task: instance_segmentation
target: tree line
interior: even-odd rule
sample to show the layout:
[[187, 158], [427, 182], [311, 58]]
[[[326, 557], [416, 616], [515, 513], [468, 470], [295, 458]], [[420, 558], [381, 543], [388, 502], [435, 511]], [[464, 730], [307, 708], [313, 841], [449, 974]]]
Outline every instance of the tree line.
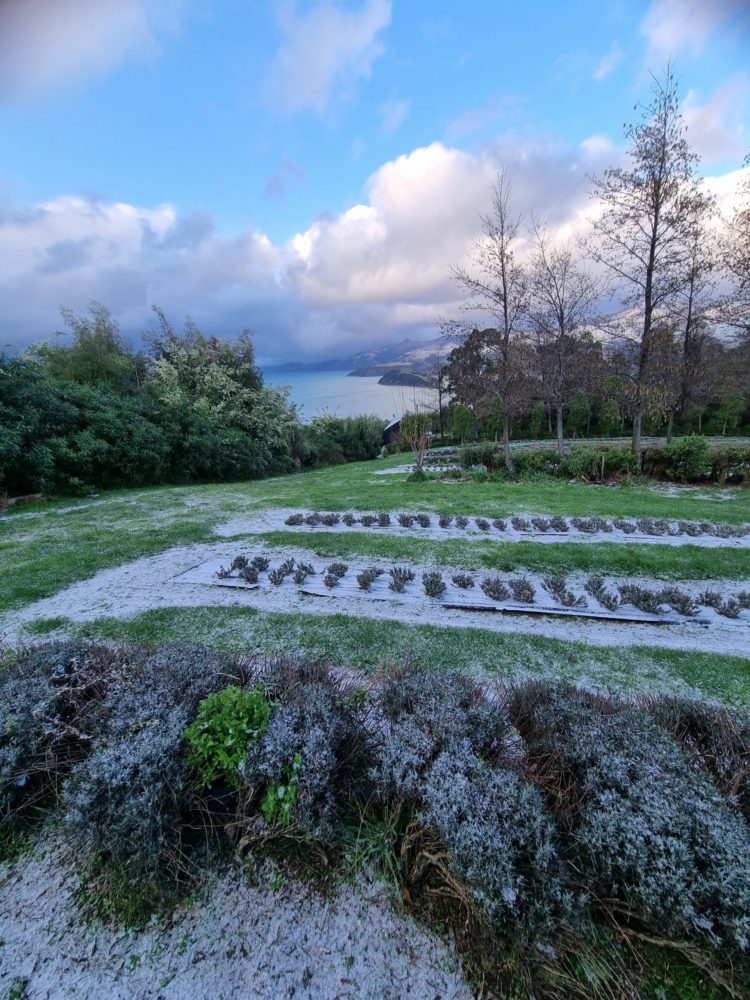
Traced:
[[[469, 412], [474, 423], [489, 417], [498, 421], [507, 468], [514, 469], [510, 443], [512, 425], [554, 421], [560, 456], [564, 454], [565, 423], [595, 405], [602, 426], [630, 425], [634, 453], [640, 462], [644, 421], [665, 422], [670, 440], [676, 420], [683, 429], [703, 431], [706, 414], [721, 432], [736, 431], [746, 414], [750, 393], [750, 182], [746, 182], [732, 219], [720, 221], [715, 200], [705, 190], [698, 175], [698, 157], [690, 147], [680, 110], [677, 81], [670, 65], [661, 79], [654, 79], [651, 103], [640, 108], [640, 119], [626, 128], [627, 162], [591, 179], [596, 208], [586, 243], [559, 240], [546, 223], [533, 215], [526, 229], [513, 207], [510, 177], [502, 170], [491, 185], [491, 211], [482, 218], [482, 235], [475, 243], [469, 266], [455, 265], [451, 275], [463, 292], [465, 314], [488, 317], [492, 325], [482, 328], [465, 319], [443, 323], [444, 332], [462, 340], [439, 373], [439, 387]], [[622, 308], [608, 318], [600, 314], [602, 301], [616, 296]]]
[[106, 307], [93, 302], [85, 315], [62, 309], [63, 318], [72, 338], [69, 344], [35, 344], [18, 357], [0, 356], [0, 498], [38, 492], [77, 492], [95, 488], [154, 484], [241, 480], [286, 472], [296, 468], [376, 457], [382, 445], [382, 420], [372, 415], [345, 419], [326, 414], [303, 426], [284, 389], [266, 386], [255, 362], [251, 334], [246, 330], [234, 341], [205, 336], [189, 319], [180, 333], [174, 329], [161, 309], [155, 309], [157, 325], [146, 338], [148, 348], [136, 351], [123, 337]]

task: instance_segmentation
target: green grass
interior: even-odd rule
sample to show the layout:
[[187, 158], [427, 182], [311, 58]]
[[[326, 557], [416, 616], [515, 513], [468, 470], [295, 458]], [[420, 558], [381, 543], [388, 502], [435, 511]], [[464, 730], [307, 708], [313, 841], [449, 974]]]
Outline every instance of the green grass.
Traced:
[[[750, 579], [750, 549], [712, 549], [690, 546], [626, 543], [555, 543], [475, 541], [456, 539], [439, 540], [382, 535], [377, 533], [287, 532], [277, 531], [255, 536], [274, 546], [284, 545], [307, 549], [322, 558], [362, 558], [375, 557], [397, 561], [403, 560], [476, 570], [487, 569], [509, 572], [524, 569], [531, 571], [563, 573], [586, 572], [685, 580], [722, 579]], [[248, 544], [239, 542], [237, 548], [241, 552]]]
[[[549, 479], [503, 483], [408, 483], [405, 476], [375, 476], [376, 470], [408, 462], [408, 456], [398, 455], [383, 460], [332, 467], [312, 472], [244, 483], [115, 491], [102, 494], [98, 500], [67, 500], [12, 512], [0, 517], [0, 559], [5, 570], [0, 598], [0, 610], [22, 607], [106, 568], [179, 545], [212, 540], [211, 528], [233, 518], [250, 515], [267, 506], [285, 506], [325, 510], [426, 510], [437, 513], [497, 516], [509, 516], [517, 513], [616, 516], [644, 516], [737, 523], [750, 522], [750, 491], [714, 487], [670, 499], [643, 485], [610, 489]], [[561, 552], [559, 561], [551, 564], [552, 554], [517, 545], [498, 568], [511, 565], [508, 560], [528, 556], [528, 567], [605, 569], [603, 546], [576, 546], [576, 552]], [[737, 551], [717, 555], [715, 550], [695, 556], [711, 567], [710, 575], [739, 575], [748, 556]], [[622, 552], [611, 571], [640, 572], [637, 553]], [[446, 565], [457, 561], [450, 548], [444, 550]], [[718, 568], [733, 561], [739, 568], [734, 573]], [[702, 498], [706, 495], [731, 498], [717, 503]], [[671, 553], [667, 558], [676, 566], [680, 556]], [[74, 508], [65, 513], [56, 513], [60, 506]], [[642, 558], [657, 559], [653, 551]], [[596, 548], [598, 555], [584, 556]]]
[[597, 647], [547, 638], [493, 633], [479, 629], [457, 629], [355, 618], [343, 615], [321, 616], [302, 614], [261, 613], [253, 609], [200, 607], [183, 609], [167, 608], [150, 611], [129, 620], [105, 618], [74, 628], [76, 634], [91, 638], [134, 641], [147, 644], [169, 641], [185, 641], [231, 652], [304, 653], [310, 657], [371, 672], [386, 664], [403, 662], [406, 657], [435, 670], [464, 670], [510, 680], [531, 676], [553, 677], [611, 692], [676, 692], [700, 694], [726, 703], [750, 707], [750, 661], [736, 657], [638, 647]]

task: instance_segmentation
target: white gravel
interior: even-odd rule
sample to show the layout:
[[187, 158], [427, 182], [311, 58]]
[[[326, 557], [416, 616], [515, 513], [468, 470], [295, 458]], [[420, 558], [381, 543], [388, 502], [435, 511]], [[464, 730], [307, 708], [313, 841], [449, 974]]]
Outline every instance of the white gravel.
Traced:
[[154, 925], [136, 934], [85, 923], [74, 905], [75, 869], [55, 840], [31, 857], [22, 857], [12, 866], [0, 867], [0, 995], [4, 996], [14, 980], [25, 981], [28, 1000], [58, 1000], [67, 996], [79, 1000], [231, 1000], [281, 1000], [291, 997], [308, 1000], [395, 1000], [410, 999], [470, 1000], [473, 994], [464, 981], [455, 949], [391, 905], [385, 887], [364, 878], [355, 885], [343, 884], [324, 896], [303, 883], [287, 879], [279, 890], [272, 891], [267, 867], [253, 880], [237, 864], [216, 883], [203, 899], [177, 910], [167, 926]]

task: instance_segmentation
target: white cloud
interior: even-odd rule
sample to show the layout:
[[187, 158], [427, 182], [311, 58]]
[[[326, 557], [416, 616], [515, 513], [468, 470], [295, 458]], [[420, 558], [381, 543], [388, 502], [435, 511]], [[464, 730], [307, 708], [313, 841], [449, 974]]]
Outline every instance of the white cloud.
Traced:
[[[735, 18], [747, 28], [747, 11], [746, 0], [653, 0], [641, 25], [641, 32], [648, 40], [650, 50], [649, 57], [662, 59], [677, 55], [682, 49], [687, 49], [694, 55], [700, 55], [708, 40], [717, 28], [729, 19]], [[738, 22], [735, 27], [739, 29], [743, 26]]]
[[379, 111], [380, 123], [381, 131], [386, 134], [392, 134], [398, 131], [408, 114], [410, 106], [409, 101], [405, 100], [386, 102], [380, 106]]
[[614, 42], [607, 53], [601, 58], [594, 68], [592, 75], [593, 79], [597, 81], [601, 81], [607, 78], [612, 73], [622, 60], [624, 54], [617, 42]]
[[745, 74], [738, 74], [716, 90], [705, 103], [700, 104], [696, 92], [692, 90], [688, 91], [681, 110], [688, 130], [687, 136], [691, 145], [708, 164], [734, 157], [740, 160], [747, 150], [748, 140], [743, 121], [747, 107], [750, 82]]
[[360, 8], [352, 9], [329, 1], [320, 3], [301, 13], [293, 0], [285, 0], [278, 7], [278, 21], [282, 37], [282, 42], [265, 83], [265, 95], [269, 105], [291, 114], [309, 108], [320, 113], [324, 111], [336, 86], [349, 86], [359, 78], [369, 76], [374, 62], [383, 51], [379, 36], [391, 20], [391, 0], [367, 0]]
[[[127, 334], [136, 334], [150, 324], [150, 305], [159, 303], [176, 322], [189, 313], [206, 333], [228, 336], [248, 326], [255, 331], [258, 357], [264, 361], [341, 356], [404, 336], [435, 335], [437, 317], [459, 314], [460, 294], [448, 275], [451, 265], [464, 262], [481, 229], [480, 215], [489, 211], [489, 184], [499, 167], [506, 166], [512, 180], [514, 206], [527, 217], [531, 208], [561, 237], [584, 234], [593, 209], [587, 173], [599, 174], [622, 154], [602, 136], [593, 136], [577, 148], [508, 134], [474, 155], [437, 142], [386, 162], [369, 178], [362, 200], [338, 215], [316, 219], [282, 246], [274, 246], [264, 234], [248, 228], [231, 237], [217, 233], [210, 212], [181, 216], [168, 204], [150, 208], [65, 196], [26, 209], [0, 203], [0, 346], [11, 339], [19, 344], [49, 336], [60, 326], [58, 311], [60, 304], [81, 311], [92, 298], [109, 306]], [[741, 178], [750, 176], [750, 168], [705, 181], [730, 215]]]
[[175, 28], [183, 0], [171, 0], [155, 5], [145, 0], [4, 0], [0, 5], [0, 101], [27, 99], [62, 86], [77, 84], [91, 76], [103, 75], [133, 56], [153, 55], [158, 49], [157, 39], [162, 31]]

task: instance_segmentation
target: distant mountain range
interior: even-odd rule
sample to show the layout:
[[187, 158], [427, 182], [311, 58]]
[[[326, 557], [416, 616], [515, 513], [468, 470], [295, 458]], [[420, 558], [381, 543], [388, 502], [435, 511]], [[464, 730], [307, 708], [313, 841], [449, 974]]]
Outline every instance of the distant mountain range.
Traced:
[[458, 341], [447, 341], [442, 337], [427, 341], [415, 341], [408, 339], [368, 351], [358, 353], [346, 359], [335, 359], [311, 363], [291, 362], [280, 365], [265, 367], [264, 372], [272, 374], [325, 371], [346, 371], [349, 375], [359, 377], [379, 377], [380, 384], [396, 386], [430, 386], [434, 380], [433, 370], [439, 359], [443, 359], [458, 345]]

